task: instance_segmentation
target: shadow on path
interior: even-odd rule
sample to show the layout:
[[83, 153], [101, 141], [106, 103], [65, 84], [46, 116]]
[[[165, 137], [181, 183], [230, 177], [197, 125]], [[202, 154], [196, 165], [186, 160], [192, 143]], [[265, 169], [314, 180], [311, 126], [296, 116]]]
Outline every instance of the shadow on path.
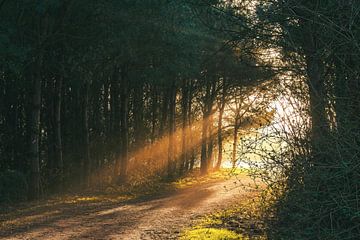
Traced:
[[[241, 188], [224, 188], [233, 184], [233, 180], [227, 180], [200, 184], [189, 188], [176, 191], [170, 191], [159, 196], [154, 196], [126, 201], [122, 200], [91, 201], [87, 202], [73, 203], [50, 204], [26, 209], [12, 219], [6, 219], [0, 215], [3, 222], [0, 226], [0, 239], [172, 239], [177, 237], [180, 229], [190, 224], [192, 220], [200, 216], [230, 205], [241, 199], [241, 196], [245, 197], [248, 193]], [[248, 178], [244, 180], [250, 182]]]

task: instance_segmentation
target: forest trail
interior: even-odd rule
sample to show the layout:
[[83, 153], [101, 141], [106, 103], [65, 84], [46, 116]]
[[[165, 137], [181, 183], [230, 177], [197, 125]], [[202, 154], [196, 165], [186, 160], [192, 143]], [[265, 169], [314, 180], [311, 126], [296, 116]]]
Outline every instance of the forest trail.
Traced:
[[250, 186], [254, 184], [250, 178], [242, 174], [241, 177], [235, 177], [225, 180], [214, 180], [210, 182], [197, 184], [193, 186], [167, 193], [161, 196], [138, 200], [129, 201], [125, 203], [113, 202], [98, 202], [91, 204], [86, 204], [51, 207], [37, 216], [36, 213], [29, 214], [30, 221], [25, 225], [16, 227], [5, 227], [0, 225], [0, 239], [122, 239], [126, 240], [155, 239], [178, 239], [181, 229], [188, 226], [201, 216], [231, 206], [242, 200], [248, 199], [257, 193], [253, 190], [240, 187], [241, 184]]

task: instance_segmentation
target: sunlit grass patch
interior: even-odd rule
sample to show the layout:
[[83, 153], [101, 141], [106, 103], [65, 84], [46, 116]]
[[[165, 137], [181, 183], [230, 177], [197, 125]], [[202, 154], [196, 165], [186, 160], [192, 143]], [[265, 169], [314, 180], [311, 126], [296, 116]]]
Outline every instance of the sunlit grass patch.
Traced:
[[79, 203], [94, 202], [101, 201], [102, 199], [101, 197], [95, 196], [88, 196], [84, 197], [69, 197], [61, 199], [58, 199], [58, 203], [75, 204]]
[[226, 180], [231, 178], [235, 176], [245, 176], [247, 172], [247, 170], [246, 169], [242, 169], [238, 168], [240, 169], [221, 169], [218, 171], [216, 171], [204, 176], [201, 176], [199, 171], [195, 171], [191, 173], [186, 176], [179, 179], [174, 182], [173, 181], [173, 186], [178, 189], [180, 189], [192, 186], [198, 184], [205, 183], [218, 180]]
[[265, 227], [262, 218], [261, 211], [259, 208], [259, 196], [251, 194], [247, 199], [243, 199], [240, 204], [237, 205], [230, 208], [207, 215], [198, 220], [193, 227], [184, 231], [181, 240], [213, 239], [236, 239], [245, 240], [249, 239], [260, 240], [266, 240]]
[[244, 237], [241, 235], [226, 229], [206, 228], [202, 228], [198, 229], [185, 231], [185, 233], [180, 238], [180, 240], [248, 240], [249, 238]]
[[83, 204], [90, 203], [109, 202], [118, 202], [123, 201], [130, 200], [134, 198], [135, 197], [127, 194], [123, 194], [117, 193], [119, 194], [95, 194], [80, 196], [69, 196], [59, 197], [52, 203], [57, 204]]

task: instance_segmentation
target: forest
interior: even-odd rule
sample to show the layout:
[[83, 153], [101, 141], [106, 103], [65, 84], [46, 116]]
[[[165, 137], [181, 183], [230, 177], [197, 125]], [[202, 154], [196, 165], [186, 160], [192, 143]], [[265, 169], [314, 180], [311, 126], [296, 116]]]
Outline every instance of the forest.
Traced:
[[[360, 1], [352, 0], [74, 0], [0, 0], [0, 239], [269, 239], [281, 240], [324, 239], [360, 239]], [[235, 214], [238, 223], [246, 222], [243, 214], [253, 212], [247, 221], [255, 221], [261, 234], [254, 234], [253, 227], [243, 227], [244, 223], [232, 228], [213, 225], [204, 238], [199, 231], [193, 236], [189, 230], [190, 216], [186, 209], [193, 205], [200, 216], [217, 211], [209, 202], [211, 198], [224, 208], [230, 208], [233, 201], [245, 202], [245, 198], [253, 199], [257, 207], [248, 207]], [[256, 191], [256, 198], [250, 193], [222, 197], [201, 194], [207, 186], [219, 187], [230, 188], [228, 184], [251, 185]], [[173, 192], [160, 193], [168, 186], [188, 178], [209, 179], [225, 171], [233, 177], [234, 173], [241, 172], [234, 180], [211, 180]], [[165, 222], [179, 221], [174, 235], [156, 235], [159, 225], [145, 226], [155, 231], [151, 236], [141, 231], [143, 222], [157, 222], [149, 215], [159, 215]], [[84, 222], [84, 235], [76, 235], [68, 224], [62, 229], [70, 235], [58, 235], [56, 227], [66, 212], [77, 208], [80, 214], [73, 213], [71, 221]], [[159, 211], [139, 210], [134, 208], [152, 203], [165, 194], [172, 196]], [[118, 200], [134, 189], [144, 193], [149, 188], [156, 189], [148, 199]], [[161, 212], [170, 202], [182, 202], [178, 215], [167, 221], [169, 211], [162, 217]], [[139, 227], [137, 235], [132, 235], [121, 220], [136, 215], [142, 216], [128, 221]], [[125, 204], [132, 210], [113, 215], [109, 224], [103, 216]], [[56, 211], [40, 212], [42, 208], [55, 208], [54, 197], [62, 198], [76, 196], [76, 200], [61, 200]], [[112, 190], [111, 198], [79, 197], [83, 194], [102, 194]], [[79, 218], [91, 213], [99, 218]], [[28, 226], [17, 225], [25, 219]], [[222, 219], [223, 225], [232, 219]]]

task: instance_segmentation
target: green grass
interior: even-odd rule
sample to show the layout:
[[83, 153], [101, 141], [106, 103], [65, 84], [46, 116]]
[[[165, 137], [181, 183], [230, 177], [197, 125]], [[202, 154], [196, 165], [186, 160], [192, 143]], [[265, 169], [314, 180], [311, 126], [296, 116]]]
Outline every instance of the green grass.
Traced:
[[242, 175], [243, 176], [247, 174], [247, 170], [238, 168], [236, 169], [221, 169], [217, 171], [207, 174], [209, 175], [202, 176], [200, 175], [200, 171], [198, 170], [178, 179], [171, 184], [177, 189], [180, 189], [192, 186], [198, 184], [204, 183], [221, 180], [226, 180], [232, 178], [230, 177], [238, 176]]
[[242, 199], [239, 204], [228, 209], [207, 215], [199, 219], [196, 224], [192, 227], [183, 231], [182, 236], [179, 240], [200, 240], [204, 239], [211, 240], [233, 240], [231, 239], [246, 240], [250, 239], [259, 240], [266, 240], [267, 238], [264, 230], [264, 226], [261, 219], [261, 213], [257, 205], [258, 201], [256, 194], [250, 196], [246, 199]]
[[199, 228], [201, 229], [197, 229], [185, 231], [184, 235], [179, 239], [181, 240], [248, 240], [248, 238], [246, 238], [241, 235], [226, 229], [206, 228]]

